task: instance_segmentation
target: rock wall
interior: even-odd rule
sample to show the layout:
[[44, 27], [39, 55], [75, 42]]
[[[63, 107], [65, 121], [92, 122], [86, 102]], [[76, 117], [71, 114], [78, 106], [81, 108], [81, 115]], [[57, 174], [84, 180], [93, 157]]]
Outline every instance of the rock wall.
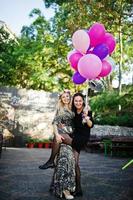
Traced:
[[[16, 134], [22, 133], [22, 131], [24, 135], [30, 135], [36, 138], [46, 139], [52, 136], [52, 128], [51, 123], [54, 116], [58, 97], [57, 93], [52, 93], [41, 91], [28, 90], [24, 89], [8, 88], [0, 88], [0, 91], [1, 101], [8, 105], [8, 111], [9, 111], [8, 115], [9, 119], [10, 119], [16, 122], [16, 126], [15, 129], [17, 133]], [[13, 97], [17, 97], [19, 99], [17, 103], [17, 105], [18, 106], [12, 105], [12, 99]]]
[[93, 136], [101, 137], [108, 136], [133, 136], [133, 128], [118, 126], [113, 126], [105, 125], [103, 126], [99, 125], [95, 125], [93, 129], [92, 127], [91, 134]]

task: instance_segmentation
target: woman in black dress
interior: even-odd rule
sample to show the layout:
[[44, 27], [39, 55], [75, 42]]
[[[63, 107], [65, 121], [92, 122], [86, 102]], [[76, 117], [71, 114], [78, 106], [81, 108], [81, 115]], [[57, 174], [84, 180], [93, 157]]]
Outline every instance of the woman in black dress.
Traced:
[[92, 112], [86, 109], [85, 108], [84, 97], [81, 93], [77, 93], [73, 96], [72, 105], [72, 110], [75, 114], [74, 121], [74, 128], [72, 144], [73, 149], [75, 158], [76, 166], [75, 165], [76, 169], [76, 190], [75, 195], [77, 196], [81, 196], [82, 194], [82, 192], [80, 180], [80, 172], [79, 161], [79, 157], [81, 149], [83, 149], [85, 145], [86, 145], [89, 140], [90, 136], [90, 130], [93, 126]]

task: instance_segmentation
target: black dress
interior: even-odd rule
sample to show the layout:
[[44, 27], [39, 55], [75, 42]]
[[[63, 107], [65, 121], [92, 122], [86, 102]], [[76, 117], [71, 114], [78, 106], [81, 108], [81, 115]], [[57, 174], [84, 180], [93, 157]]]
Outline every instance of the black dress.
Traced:
[[73, 138], [72, 145], [73, 149], [75, 149], [79, 154], [80, 152], [80, 150], [84, 148], [84, 147], [87, 143], [89, 141], [90, 135], [90, 130], [93, 126], [93, 122], [92, 113], [90, 110], [88, 113], [88, 117], [89, 115], [91, 122], [92, 120], [92, 127], [88, 127], [87, 123], [83, 123], [83, 110], [82, 112], [78, 114], [79, 113], [75, 113], [74, 122], [74, 129]]

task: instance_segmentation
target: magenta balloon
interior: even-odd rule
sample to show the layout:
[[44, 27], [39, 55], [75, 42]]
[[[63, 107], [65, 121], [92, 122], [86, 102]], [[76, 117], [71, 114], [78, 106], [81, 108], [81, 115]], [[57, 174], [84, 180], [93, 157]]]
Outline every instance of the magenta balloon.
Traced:
[[82, 53], [86, 53], [86, 52], [88, 49], [90, 45], [90, 38], [88, 34], [85, 30], [79, 30], [75, 32], [74, 33], [72, 37], [72, 41], [74, 48], [81, 52]]
[[86, 55], [85, 55], [79, 60], [78, 65], [78, 70], [82, 77], [83, 76], [85, 78], [90, 80], [95, 78], [100, 74], [102, 67], [102, 63], [99, 57], [93, 54], [88, 54]]
[[105, 60], [103, 60], [102, 63], [102, 69], [99, 75], [100, 77], [104, 77], [108, 75], [111, 71], [112, 70], [112, 66]]
[[105, 58], [108, 54], [109, 53], [109, 49], [107, 45], [105, 44], [99, 44], [93, 49], [93, 53], [98, 56], [101, 60]]
[[112, 70], [115, 70], [116, 66], [116, 64], [113, 58], [109, 56], [104, 59], [105, 60], [112, 66]]
[[112, 34], [108, 33], [105, 33], [105, 35], [102, 41], [102, 43], [106, 44], [108, 46], [109, 50], [109, 54], [111, 54], [114, 50], [116, 45], [116, 41]]
[[100, 80], [100, 79], [99, 75], [98, 78], [97, 76], [95, 80]]
[[70, 63], [69, 59], [72, 54], [77, 53], [78, 53], [78, 51], [74, 49], [72, 50], [69, 52], [68, 51], [67, 58], [68, 62]]
[[83, 55], [82, 54], [78, 52], [79, 53], [74, 53], [69, 57], [69, 61], [73, 69], [74, 68], [76, 70], [77, 70], [77, 66], [80, 59]]
[[94, 47], [99, 44], [100, 44], [103, 39], [105, 34], [105, 30], [104, 25], [99, 23], [96, 23], [92, 25], [88, 31], [88, 33], [90, 37], [90, 44], [93, 48]]
[[81, 84], [85, 82], [87, 80], [85, 78], [81, 76], [79, 72], [75, 72], [72, 78], [72, 81], [76, 84]]

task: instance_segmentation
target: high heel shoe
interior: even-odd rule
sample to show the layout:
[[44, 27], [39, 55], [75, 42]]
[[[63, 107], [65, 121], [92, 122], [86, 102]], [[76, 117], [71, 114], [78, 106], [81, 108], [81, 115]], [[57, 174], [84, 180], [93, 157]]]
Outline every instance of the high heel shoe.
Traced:
[[69, 200], [74, 199], [74, 196], [70, 194], [71, 193], [67, 190], [64, 190], [63, 192], [65, 199]]
[[44, 164], [39, 166], [39, 169], [45, 169], [43, 170], [50, 168], [54, 168], [55, 166], [55, 164], [51, 162], [47, 162]]
[[83, 196], [83, 194], [82, 190], [77, 190], [79, 191], [76, 191], [72, 193], [75, 198], [75, 196], [79, 197]]

